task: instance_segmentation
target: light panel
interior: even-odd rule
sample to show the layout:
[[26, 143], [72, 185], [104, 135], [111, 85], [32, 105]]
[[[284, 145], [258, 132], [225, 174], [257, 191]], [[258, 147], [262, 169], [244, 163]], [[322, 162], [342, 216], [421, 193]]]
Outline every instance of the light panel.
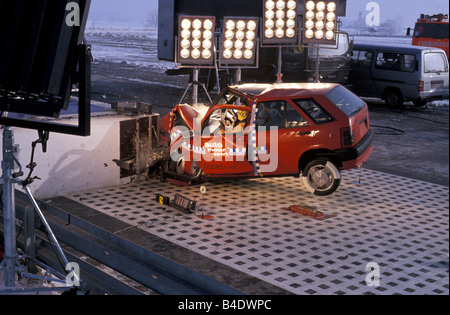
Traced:
[[224, 22], [221, 40], [219, 61], [221, 67], [254, 67], [257, 65], [258, 43], [258, 37], [257, 39], [259, 18], [251, 17], [224, 17]]
[[214, 67], [215, 56], [214, 47], [215, 17], [197, 16], [180, 16], [179, 19], [178, 45], [177, 56], [177, 63], [179, 66], [194, 67]]
[[298, 30], [299, 29], [297, 20], [299, 4], [297, 0], [264, 0], [263, 17], [262, 44], [266, 46], [279, 46], [298, 45], [299, 41]]
[[336, 34], [337, 32], [337, 17], [338, 1], [332, 0], [319, 0], [321, 1], [305, 0], [304, 29], [302, 42], [306, 44], [310, 43], [335, 45], [337, 40]]

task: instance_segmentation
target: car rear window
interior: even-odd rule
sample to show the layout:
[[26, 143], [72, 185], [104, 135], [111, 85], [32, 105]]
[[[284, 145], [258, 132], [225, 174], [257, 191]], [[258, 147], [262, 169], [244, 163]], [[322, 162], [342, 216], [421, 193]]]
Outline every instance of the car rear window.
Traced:
[[448, 72], [448, 68], [447, 63], [444, 56], [444, 53], [426, 53], [425, 56], [425, 73], [433, 73]]
[[337, 86], [326, 95], [327, 98], [349, 117], [353, 116], [360, 112], [365, 106], [365, 102], [349, 90], [342, 86]]
[[295, 100], [296, 104], [302, 108], [314, 122], [316, 124], [320, 124], [329, 122], [334, 120], [326, 111], [313, 100], [311, 99], [307, 99], [303, 100]]

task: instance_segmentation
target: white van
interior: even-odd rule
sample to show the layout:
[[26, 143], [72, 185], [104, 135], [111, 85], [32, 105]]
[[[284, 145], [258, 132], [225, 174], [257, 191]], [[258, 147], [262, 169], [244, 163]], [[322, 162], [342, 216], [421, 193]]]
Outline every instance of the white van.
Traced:
[[445, 52], [437, 48], [410, 46], [401, 47], [370, 44], [355, 44], [353, 48], [353, 60], [350, 81], [353, 91], [360, 96], [378, 97], [384, 99], [387, 105], [400, 106], [406, 101], [411, 101], [417, 106], [422, 106], [431, 100], [449, 98], [449, 65]]

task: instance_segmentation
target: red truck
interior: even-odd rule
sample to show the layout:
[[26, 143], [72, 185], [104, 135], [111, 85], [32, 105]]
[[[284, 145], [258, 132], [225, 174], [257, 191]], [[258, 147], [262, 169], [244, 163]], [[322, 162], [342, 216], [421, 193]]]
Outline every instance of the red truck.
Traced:
[[415, 27], [412, 41], [412, 45], [418, 46], [433, 47], [439, 48], [444, 50], [449, 58], [449, 29], [448, 14], [438, 14], [430, 16], [422, 14], [420, 18], [417, 21]]

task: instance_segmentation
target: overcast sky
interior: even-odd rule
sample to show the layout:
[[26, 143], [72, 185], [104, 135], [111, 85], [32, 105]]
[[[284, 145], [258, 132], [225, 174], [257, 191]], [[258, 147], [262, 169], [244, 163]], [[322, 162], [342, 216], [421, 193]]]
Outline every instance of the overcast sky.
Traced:
[[358, 19], [359, 12], [362, 12], [364, 17], [371, 12], [366, 10], [366, 6], [371, 2], [375, 2], [379, 4], [380, 10], [380, 20], [383, 22], [389, 19], [395, 19], [398, 17], [403, 17], [403, 22], [406, 28], [407, 26], [413, 27], [415, 22], [420, 16], [421, 13], [426, 14], [436, 14], [440, 13], [449, 14], [449, 5], [447, 0], [384, 0], [372, 1], [362, 0], [347, 0], [347, 14], [346, 19], [354, 20]]
[[[447, 0], [379, 0], [375, 1], [361, 0], [347, 0], [347, 14], [346, 19], [353, 20], [357, 20], [360, 12], [365, 16], [370, 13], [366, 8], [367, 4], [371, 2], [375, 2], [379, 4], [380, 10], [380, 18], [381, 22], [402, 16], [405, 27], [412, 26], [421, 13], [428, 14], [445, 13], [449, 13], [449, 5]], [[125, 22], [136, 24], [142, 23], [151, 12], [157, 10], [158, 0], [92, 0], [90, 15], [90, 20], [98, 21]], [[218, 0], [208, 0], [212, 2]]]

